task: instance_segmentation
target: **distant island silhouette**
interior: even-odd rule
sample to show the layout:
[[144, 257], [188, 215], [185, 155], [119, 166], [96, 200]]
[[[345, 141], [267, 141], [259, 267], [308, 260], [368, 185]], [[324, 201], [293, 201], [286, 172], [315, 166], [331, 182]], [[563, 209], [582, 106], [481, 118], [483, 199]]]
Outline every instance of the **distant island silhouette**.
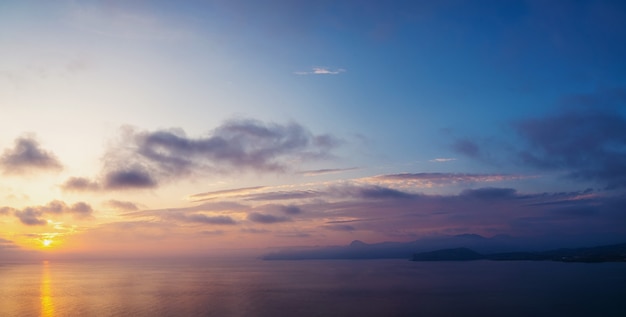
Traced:
[[461, 261], [482, 260], [505, 261], [548, 261], [571, 262], [599, 263], [602, 262], [626, 262], [626, 243], [586, 248], [564, 249], [558, 249], [540, 252], [510, 252], [504, 253], [482, 254], [468, 248], [455, 248], [438, 250], [434, 251], [417, 253], [413, 255], [412, 261]]
[[[390, 258], [407, 259], [417, 261], [461, 261], [474, 260], [517, 261], [527, 260], [542, 261], [548, 260], [566, 262], [626, 262], [626, 243], [617, 244], [603, 243], [564, 243], [550, 239], [543, 239], [531, 241], [504, 235], [500, 235], [488, 238], [475, 234], [460, 234], [462, 235], [431, 237], [408, 242], [385, 242], [369, 244], [356, 239], [347, 245], [341, 246], [303, 247], [286, 248], [263, 255], [260, 259], [267, 260], [302, 260], [325, 259], [383, 259]], [[560, 248], [564, 246], [575, 248]]]

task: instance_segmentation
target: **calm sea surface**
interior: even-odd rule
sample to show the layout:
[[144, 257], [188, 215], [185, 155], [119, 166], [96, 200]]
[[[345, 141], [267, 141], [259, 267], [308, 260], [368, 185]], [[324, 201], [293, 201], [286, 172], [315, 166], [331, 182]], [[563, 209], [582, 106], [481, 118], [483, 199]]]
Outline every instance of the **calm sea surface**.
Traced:
[[72, 262], [54, 261], [31, 263], [0, 263], [0, 316], [289, 316], [626, 316], [626, 263], [591, 264], [543, 262], [414, 262], [398, 260], [264, 261], [253, 259], [239, 260], [148, 261], [94, 261]]

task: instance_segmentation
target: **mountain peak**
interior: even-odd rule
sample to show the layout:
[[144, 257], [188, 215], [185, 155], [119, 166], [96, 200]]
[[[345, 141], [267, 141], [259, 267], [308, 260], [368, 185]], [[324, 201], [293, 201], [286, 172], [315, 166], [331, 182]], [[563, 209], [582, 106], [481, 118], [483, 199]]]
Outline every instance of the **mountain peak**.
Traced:
[[455, 235], [455, 237], [460, 238], [477, 239], [486, 239], [486, 238], [480, 235], [476, 234], [458, 234], [460, 235]]
[[353, 241], [348, 245], [351, 247], [360, 247], [367, 246], [367, 244], [359, 240], [355, 240]]

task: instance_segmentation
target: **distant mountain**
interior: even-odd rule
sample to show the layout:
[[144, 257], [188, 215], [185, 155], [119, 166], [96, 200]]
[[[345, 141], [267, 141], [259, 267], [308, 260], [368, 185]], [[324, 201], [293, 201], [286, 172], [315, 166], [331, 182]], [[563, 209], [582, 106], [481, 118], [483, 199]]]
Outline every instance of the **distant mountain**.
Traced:
[[467, 248], [452, 248], [454, 249], [435, 250], [437, 251], [426, 252], [415, 254], [413, 257], [413, 261], [459, 261], [476, 260], [483, 259], [486, 257], [479, 253]]
[[560, 249], [538, 252], [514, 252], [487, 254], [482, 254], [467, 248], [442, 249], [434, 251], [417, 253], [413, 255], [412, 261], [454, 261], [477, 260], [483, 259], [497, 261], [549, 261], [594, 263], [599, 262], [626, 262], [626, 243], [621, 244], [609, 245], [588, 248]]
[[409, 242], [385, 242], [372, 244], [368, 244], [358, 240], [352, 241], [348, 246], [336, 246], [305, 248], [291, 248], [285, 249], [262, 256], [262, 259], [269, 260], [294, 260], [317, 259], [369, 259], [392, 258], [402, 258], [409, 259], [417, 252], [422, 252], [440, 249], [465, 247], [484, 253], [490, 253], [516, 251], [525, 251], [529, 249], [522, 246], [521, 242], [509, 236], [500, 235], [488, 238], [475, 234], [464, 234], [452, 236], [444, 236], [425, 238]]

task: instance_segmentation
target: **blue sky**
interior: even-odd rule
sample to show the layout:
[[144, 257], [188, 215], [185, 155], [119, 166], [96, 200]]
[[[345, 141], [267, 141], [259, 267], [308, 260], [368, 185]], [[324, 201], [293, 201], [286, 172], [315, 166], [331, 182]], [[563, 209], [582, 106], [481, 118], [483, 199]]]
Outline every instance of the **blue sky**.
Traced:
[[[167, 1], [6, 1], [0, 4], [0, 105], [2, 112], [0, 203], [0, 226], [6, 249], [39, 249], [44, 239], [54, 252], [197, 252], [208, 249], [262, 248], [279, 246], [345, 244], [356, 238], [370, 242], [411, 240], [426, 236], [474, 233], [486, 235], [505, 234], [524, 237], [549, 235], [584, 236], [591, 241], [623, 239], [626, 172], [625, 66], [626, 8], [620, 1], [191, 1], [171, 3]], [[121, 229], [133, 243], [115, 242]], [[210, 204], [192, 197], [208, 192]], [[181, 241], [196, 241], [180, 249]], [[338, 221], [354, 225], [333, 227]]]

